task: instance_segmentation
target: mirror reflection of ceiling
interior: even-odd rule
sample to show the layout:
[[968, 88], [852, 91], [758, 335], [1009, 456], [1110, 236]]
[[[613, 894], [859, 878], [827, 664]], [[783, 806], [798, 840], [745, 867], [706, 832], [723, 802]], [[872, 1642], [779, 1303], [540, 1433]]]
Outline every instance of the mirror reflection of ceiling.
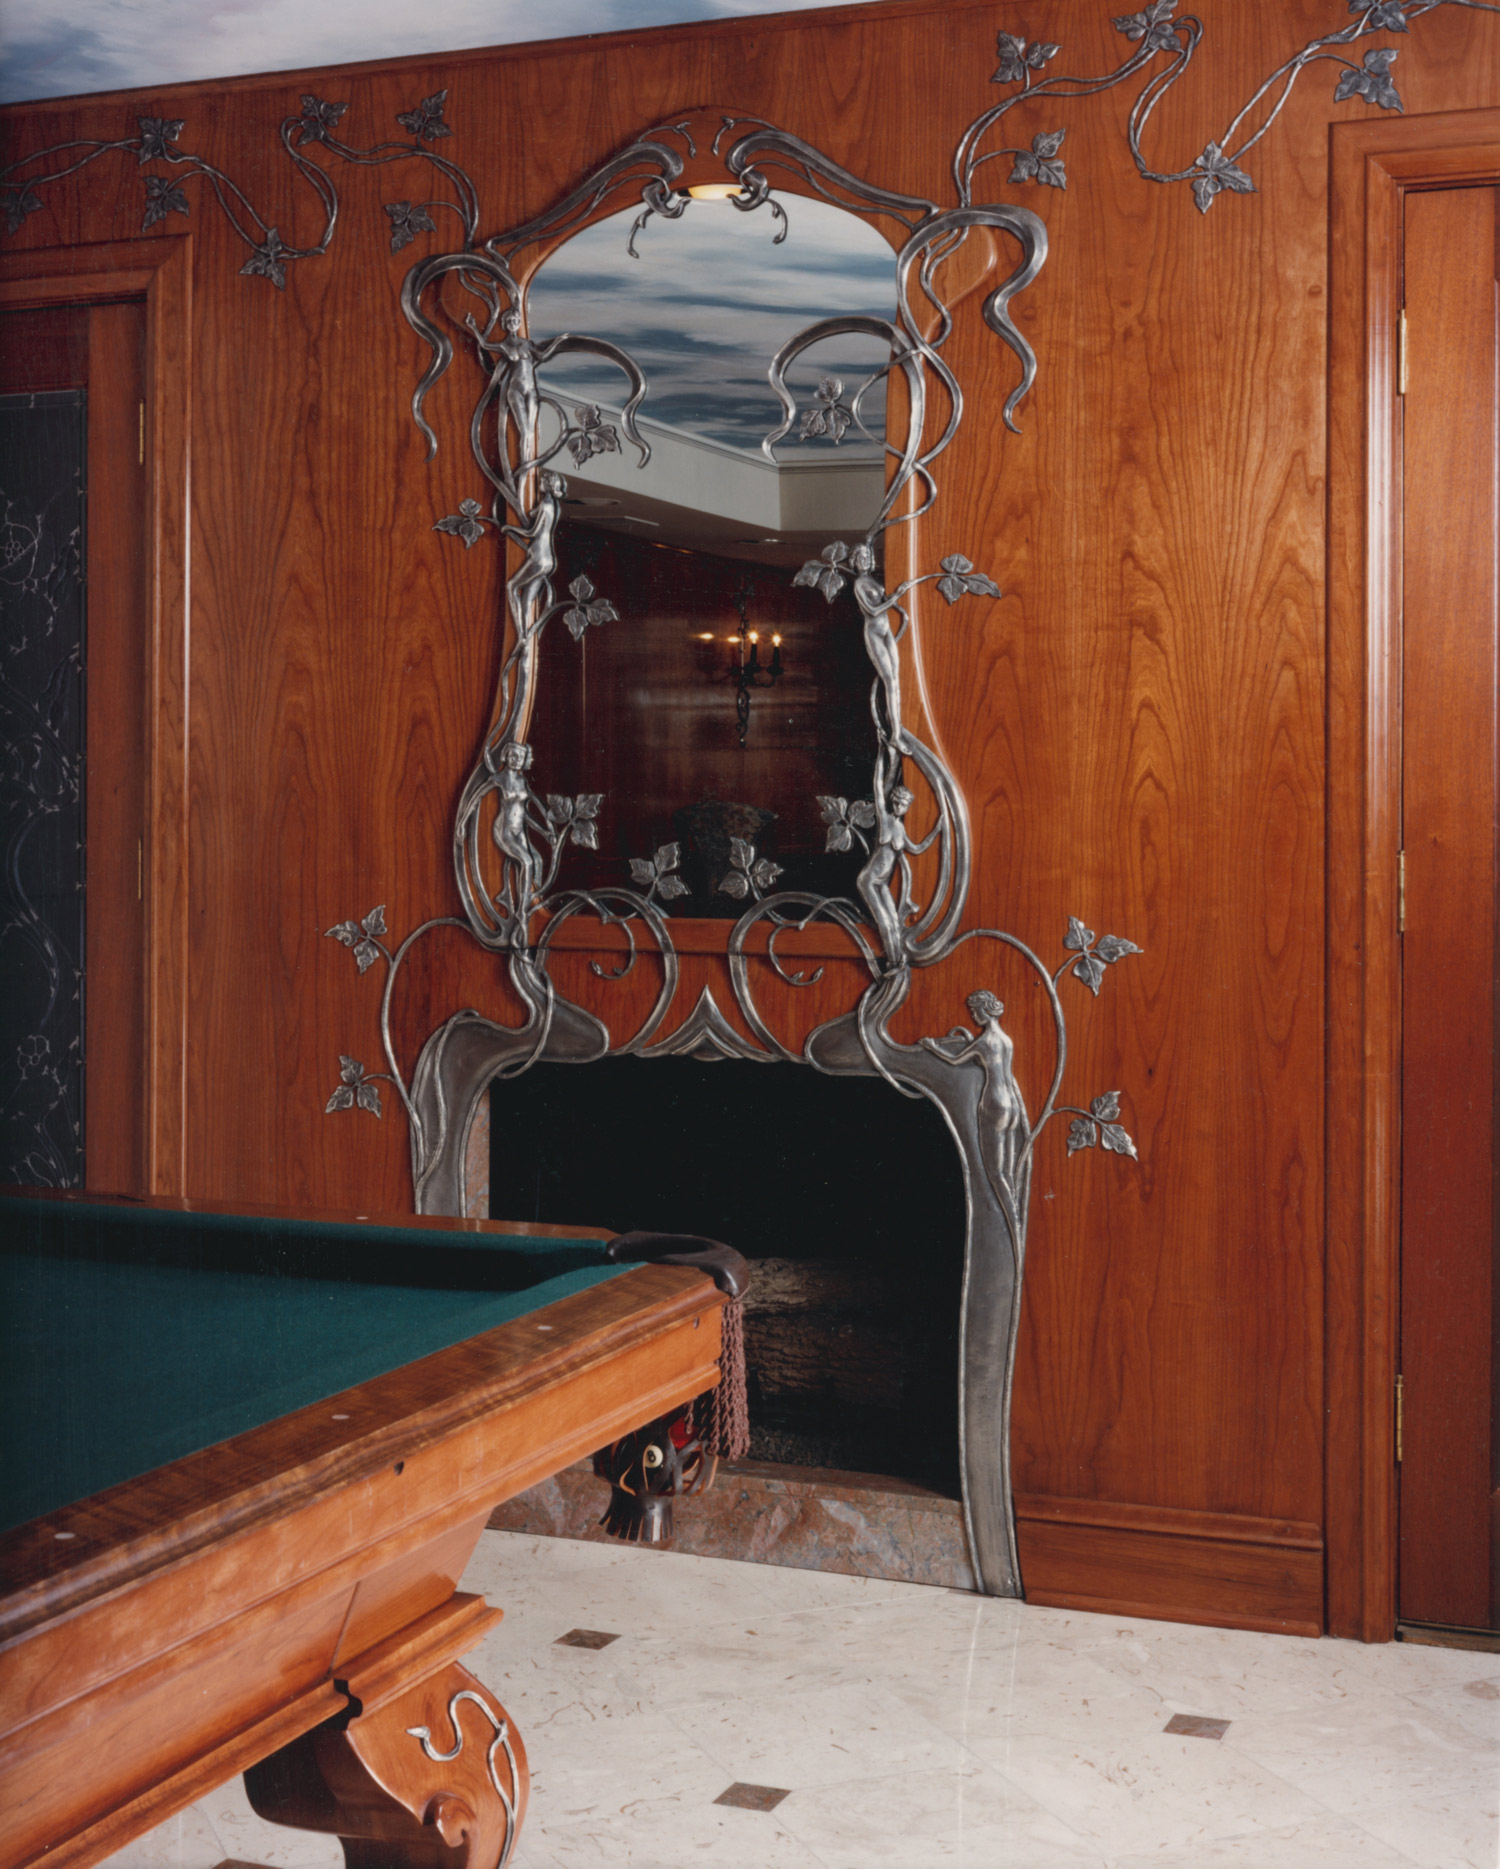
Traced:
[[[591, 522], [670, 544], [796, 565], [832, 539], [866, 532], [884, 490], [885, 344], [858, 333], [825, 339], [799, 357], [786, 376], [801, 415], [810, 411], [822, 433], [803, 440], [800, 418], [768, 459], [760, 444], [781, 424], [784, 412], [767, 379], [768, 365], [780, 346], [820, 319], [857, 314], [892, 319], [895, 295], [893, 250], [875, 226], [811, 196], [785, 195], [786, 238], [768, 206], [746, 213], [727, 201], [692, 201], [680, 219], [652, 216], [627, 248], [638, 208], [600, 220], [567, 242], [538, 271], [528, 293], [528, 329], [537, 342], [564, 331], [608, 338], [635, 358], [650, 385], [636, 420], [653, 453], [644, 469], [629, 442], [574, 465], [564, 457], [555, 463], [568, 477], [571, 510]], [[540, 383], [571, 411], [597, 404], [604, 421], [618, 426], [624, 380], [618, 371], [588, 356], [565, 356], [543, 370]], [[868, 381], [858, 412], [869, 436], [852, 422], [817, 420], [835, 395], [845, 411]]]
[[[313, 8], [301, 0], [5, 0], [0, 10], [0, 103], [24, 100], [447, 52], [647, 27], [808, 10], [811, 6], [860, 4], [862, 0], [553, 0], [542, 10], [531, 0], [446, 0], [441, 8], [414, 7], [411, 0], [322, 0]], [[454, 109], [449, 121], [462, 122], [461, 111]]]

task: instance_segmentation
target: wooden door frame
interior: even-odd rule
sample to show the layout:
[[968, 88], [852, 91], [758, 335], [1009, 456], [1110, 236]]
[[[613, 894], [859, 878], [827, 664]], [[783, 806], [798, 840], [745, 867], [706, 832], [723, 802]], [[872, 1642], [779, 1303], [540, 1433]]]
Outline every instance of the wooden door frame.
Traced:
[[1326, 1362], [1325, 1531], [1328, 1633], [1372, 1641], [1391, 1640], [1396, 1620], [1396, 1503], [1394, 1395], [1399, 1328], [1400, 950], [1396, 919], [1396, 869], [1401, 830], [1401, 444], [1395, 376], [1404, 199], [1408, 190], [1500, 181], [1500, 108], [1334, 126], [1330, 165], [1328, 656], [1328, 846], [1326, 1102]]
[[188, 907], [188, 618], [190, 450], [191, 235], [22, 252], [0, 257], [0, 310], [138, 299], [145, 305], [146, 627], [145, 761], [146, 765], [144, 1056], [140, 1080], [148, 1193], [185, 1194]]

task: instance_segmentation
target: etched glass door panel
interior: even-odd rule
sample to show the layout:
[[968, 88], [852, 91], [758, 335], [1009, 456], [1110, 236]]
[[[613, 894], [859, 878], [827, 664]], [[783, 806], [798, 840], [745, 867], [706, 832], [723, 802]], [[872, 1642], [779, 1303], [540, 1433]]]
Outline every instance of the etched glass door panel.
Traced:
[[[541, 267], [528, 293], [528, 328], [541, 340], [566, 331], [604, 332], [639, 365], [648, 388], [632, 412], [626, 376], [596, 356], [558, 356], [542, 369], [539, 388], [556, 399], [577, 432], [568, 453], [556, 588], [580, 594], [573, 622], [543, 639], [531, 733], [549, 792], [600, 795], [597, 848], [570, 857], [570, 879], [586, 889], [629, 881], [630, 863], [677, 844], [688, 894], [672, 902], [676, 914], [735, 918], [747, 895], [736, 875], [736, 838], [797, 888], [848, 895], [855, 870], [849, 854], [829, 855], [821, 797], [855, 799], [868, 791], [874, 744], [860, 612], [846, 583], [832, 601], [796, 574], [837, 540], [852, 549], [875, 523], [886, 487], [885, 400], [889, 340], [857, 329], [817, 335], [824, 321], [891, 319], [895, 296], [893, 251], [869, 223], [821, 201], [792, 196], [776, 211], [740, 212], [731, 200], [692, 201], [677, 219], [611, 216], [566, 243]], [[604, 602], [617, 614], [592, 622], [589, 609]]]
[[83, 1185], [84, 848], [83, 778], [85, 390], [0, 395], [0, 605], [5, 653], [0, 665], [0, 708], [6, 752], [0, 796], [6, 851], [0, 907], [0, 1180], [63, 1188]]

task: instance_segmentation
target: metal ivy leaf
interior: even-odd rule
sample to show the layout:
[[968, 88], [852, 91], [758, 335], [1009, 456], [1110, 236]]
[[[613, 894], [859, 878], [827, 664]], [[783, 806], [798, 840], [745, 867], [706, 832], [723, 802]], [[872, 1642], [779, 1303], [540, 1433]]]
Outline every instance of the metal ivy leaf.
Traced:
[[147, 205], [142, 225], [143, 232], [166, 217], [168, 212], [177, 212], [188, 216], [190, 212], [190, 204], [182, 189], [169, 178], [152, 174], [145, 177]]
[[1067, 1152], [1069, 1156], [1082, 1149], [1095, 1146], [1098, 1139], [1098, 1130], [1094, 1123], [1084, 1118], [1078, 1117], [1071, 1122], [1067, 1142]]
[[974, 572], [971, 561], [959, 553], [941, 560], [941, 568], [945, 575], [937, 581], [937, 590], [951, 604], [966, 594], [1000, 597], [1000, 587], [984, 574]]
[[603, 794], [580, 794], [576, 798], [549, 793], [546, 808], [547, 819], [557, 832], [554, 843], [562, 837], [564, 830], [575, 845], [590, 849], [598, 849], [597, 816], [603, 801]]
[[274, 227], [267, 230], [265, 241], [253, 249], [251, 258], [239, 269], [241, 276], [260, 276], [268, 278], [280, 291], [285, 289], [285, 261], [293, 256], [280, 240], [278, 230]]
[[803, 412], [799, 433], [802, 440], [829, 438], [836, 445], [841, 442], [853, 422], [853, 413], [841, 400], [844, 386], [841, 378], [824, 376], [820, 381], [816, 393], [816, 405]]
[[603, 599], [593, 603], [595, 588], [586, 575], [581, 574], [568, 585], [569, 592], [576, 600], [575, 605], [564, 612], [563, 620], [575, 642], [581, 640], [586, 629], [618, 620], [618, 612], [609, 600]]
[[352, 950], [359, 971], [362, 975], [380, 955], [381, 950], [376, 943], [376, 937], [383, 936], [387, 931], [383, 913], [384, 905], [379, 905], [357, 923], [353, 920], [345, 921], [325, 931], [325, 938], [331, 937]]
[[1100, 1144], [1107, 1151], [1138, 1159], [1133, 1141], [1124, 1129], [1117, 1124], [1105, 1122], [1100, 1124]]
[[794, 576], [792, 583], [794, 588], [813, 588], [819, 590], [829, 604], [845, 587], [847, 579], [843, 571], [850, 556], [850, 549], [845, 542], [835, 541], [824, 547], [819, 559], [806, 561]]
[[1133, 41], [1143, 41], [1142, 50], [1148, 53], [1166, 49], [1177, 50], [1180, 46], [1176, 27], [1170, 22], [1178, 0], [1154, 0], [1144, 10], [1130, 15], [1115, 17], [1113, 22], [1117, 30]]
[[424, 206], [414, 205], [408, 200], [384, 204], [384, 210], [392, 221], [390, 249], [393, 253], [398, 252], [411, 243], [419, 232], [436, 232], [436, 223]]
[[1095, 951], [1100, 958], [1109, 965], [1128, 955], [1143, 952], [1138, 945], [1124, 938], [1106, 934], [1097, 944]]
[[173, 159], [177, 152], [171, 147], [181, 135], [187, 121], [150, 117], [139, 117], [137, 121], [140, 141], [137, 158], [141, 164], [157, 159]]
[[1093, 1116], [1101, 1122], [1117, 1120], [1120, 1113], [1119, 1105], [1120, 1091], [1111, 1091], [1091, 1100], [1090, 1109]]
[[574, 408], [575, 419], [580, 425], [579, 430], [569, 437], [568, 446], [576, 465], [581, 466], [594, 455], [606, 452], [619, 452], [621, 446], [617, 428], [603, 421], [601, 406], [597, 405], [581, 405]]
[[19, 230], [27, 216], [40, 211], [43, 203], [30, 187], [24, 184], [7, 185], [0, 193], [0, 207], [5, 215], [8, 233], [13, 234]]
[[460, 502], [459, 511], [436, 522], [432, 529], [443, 533], [460, 537], [466, 548], [471, 548], [482, 536], [486, 521], [479, 501], [469, 498]]
[[301, 98], [301, 142], [326, 141], [348, 108], [347, 103], [333, 103], [305, 93]]
[[873, 802], [869, 800], [856, 800], [851, 803], [843, 797], [828, 795], [815, 795], [823, 822], [826, 826], [825, 853], [840, 853], [849, 851], [854, 843], [856, 830], [873, 828], [876, 816]]
[[1402, 0], [1349, 0], [1349, 12], [1367, 14], [1367, 25], [1373, 30], [1387, 30], [1407, 32], [1408, 24]]
[[656, 893], [665, 901], [673, 900], [691, 893], [688, 886], [676, 873], [680, 860], [680, 844], [674, 841], [658, 847], [651, 859], [632, 858], [629, 865], [632, 879], [650, 895]]
[[1068, 919], [1068, 929], [1062, 944], [1066, 949], [1083, 951], [1092, 947], [1095, 940], [1095, 934], [1085, 926], [1079, 918], [1070, 915]]
[[730, 872], [723, 877], [719, 885], [719, 892], [728, 894], [736, 900], [744, 900], [749, 896], [751, 887], [749, 876], [737, 870]]
[[397, 115], [396, 122], [409, 131], [420, 141], [428, 141], [453, 134], [452, 130], [443, 120], [447, 92], [446, 88], [423, 99], [415, 109]]
[[1093, 952], [1082, 953], [1074, 966], [1074, 971], [1096, 997], [1099, 992], [1105, 969], [1103, 961]]
[[378, 1117], [382, 1115], [380, 1095], [375, 1084], [366, 1080], [363, 1065], [360, 1061], [341, 1054], [341, 1085], [335, 1089], [325, 1106], [325, 1114], [357, 1107]]
[[1008, 83], [1022, 81], [1027, 70], [1040, 71], [1061, 49], [1056, 43], [1039, 43], [1028, 44], [1024, 38], [1000, 31], [997, 35], [997, 48], [1001, 63], [990, 81], [994, 83]]
[[1031, 150], [1017, 152], [1009, 181], [1014, 184], [1033, 180], [1043, 185], [1066, 189], [1067, 181], [1064, 163], [1061, 159], [1054, 160], [1066, 134], [1065, 129], [1055, 132], [1039, 134], [1033, 138]]
[[1241, 193], [1257, 192], [1250, 177], [1225, 155], [1218, 144], [1210, 142], [1197, 162], [1201, 172], [1194, 177], [1192, 185], [1195, 200], [1200, 212], [1206, 213], [1214, 197], [1222, 190]]
[[1385, 48], [1364, 53], [1363, 70], [1350, 68], [1342, 71], [1333, 96], [1336, 103], [1357, 95], [1385, 109], [1403, 110], [1402, 101], [1390, 77], [1390, 67], [1398, 55], [1394, 48]]

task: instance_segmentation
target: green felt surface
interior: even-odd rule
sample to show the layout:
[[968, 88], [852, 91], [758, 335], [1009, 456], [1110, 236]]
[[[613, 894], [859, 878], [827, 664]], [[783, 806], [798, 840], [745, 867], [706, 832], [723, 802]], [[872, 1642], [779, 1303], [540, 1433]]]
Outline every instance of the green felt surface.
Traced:
[[6, 1529], [315, 1402], [625, 1271], [604, 1257], [605, 1238], [577, 1240], [503, 1237], [236, 1216], [211, 1216], [7, 1198], [0, 1202], [0, 1529]]

